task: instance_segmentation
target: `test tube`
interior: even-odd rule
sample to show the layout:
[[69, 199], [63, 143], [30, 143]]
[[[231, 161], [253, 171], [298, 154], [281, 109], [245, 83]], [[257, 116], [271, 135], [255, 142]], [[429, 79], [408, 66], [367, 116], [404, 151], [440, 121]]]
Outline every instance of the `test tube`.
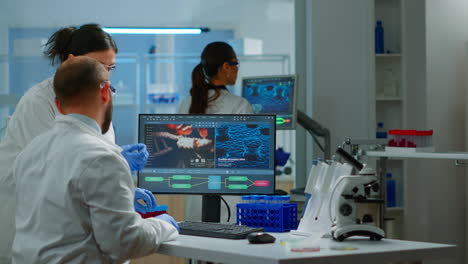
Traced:
[[273, 198], [272, 203], [275, 204], [280, 204], [280, 196], [276, 195], [277, 196], [273, 196]]
[[267, 204], [272, 204], [273, 202], [273, 200], [274, 196], [264, 196], [264, 202]]
[[261, 203], [265, 203], [265, 196], [263, 195], [258, 195], [258, 202]]
[[251, 197], [251, 203], [259, 203], [259, 195], [250, 195]]
[[288, 195], [283, 195], [281, 196], [280, 197], [281, 204], [282, 203], [284, 204], [289, 203], [290, 199], [290, 196]]

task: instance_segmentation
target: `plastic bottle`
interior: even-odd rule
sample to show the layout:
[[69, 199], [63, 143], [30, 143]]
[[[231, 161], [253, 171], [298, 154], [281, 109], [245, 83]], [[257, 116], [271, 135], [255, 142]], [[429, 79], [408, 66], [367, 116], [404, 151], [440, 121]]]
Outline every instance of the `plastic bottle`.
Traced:
[[383, 122], [379, 122], [377, 125], [376, 134], [376, 138], [386, 138], [388, 137], [387, 132], [384, 128], [384, 124]]
[[392, 175], [391, 173], [387, 173], [386, 175], [387, 179], [387, 184], [386, 188], [387, 194], [387, 207], [396, 207], [396, 183], [394, 179], [393, 180]]
[[384, 29], [382, 25], [382, 21], [381, 20], [377, 20], [375, 30], [375, 53], [378, 54], [383, 54], [384, 52]]

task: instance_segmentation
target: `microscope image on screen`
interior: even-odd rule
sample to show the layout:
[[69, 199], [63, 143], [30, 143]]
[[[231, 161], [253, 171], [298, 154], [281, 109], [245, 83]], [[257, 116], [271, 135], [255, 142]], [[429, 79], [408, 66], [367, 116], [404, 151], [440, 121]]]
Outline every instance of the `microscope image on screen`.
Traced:
[[157, 168], [214, 168], [214, 128], [199, 127], [195, 127], [189, 124], [148, 124], [145, 128], [147, 134], [152, 134], [152, 136], [147, 138], [149, 142], [145, 142], [148, 148], [149, 156], [146, 167]]
[[289, 84], [273, 83], [254, 83], [246, 85], [245, 90], [244, 96], [252, 105], [254, 113], [286, 113], [290, 111], [290, 97], [291, 87]]
[[242, 124], [236, 125], [231, 124], [227, 125], [223, 125], [216, 128], [216, 167], [221, 168], [269, 168], [270, 153], [269, 149], [270, 133], [270, 129], [268, 125], [258, 124]]

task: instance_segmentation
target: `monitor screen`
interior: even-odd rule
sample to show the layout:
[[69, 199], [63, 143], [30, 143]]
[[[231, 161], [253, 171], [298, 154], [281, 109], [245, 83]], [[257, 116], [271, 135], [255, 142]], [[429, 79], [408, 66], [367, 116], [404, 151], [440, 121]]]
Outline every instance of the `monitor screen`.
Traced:
[[278, 76], [248, 77], [242, 79], [242, 95], [251, 103], [254, 114], [276, 114], [276, 129], [294, 129], [296, 124], [296, 75], [280, 75]]
[[234, 195], [249, 194], [273, 194], [275, 187], [275, 115], [209, 115], [205, 114], [195, 115], [169, 114], [139, 114], [139, 142], [146, 143], [149, 154], [149, 158], [145, 168], [138, 173], [138, 186], [160, 194], [230, 194]]

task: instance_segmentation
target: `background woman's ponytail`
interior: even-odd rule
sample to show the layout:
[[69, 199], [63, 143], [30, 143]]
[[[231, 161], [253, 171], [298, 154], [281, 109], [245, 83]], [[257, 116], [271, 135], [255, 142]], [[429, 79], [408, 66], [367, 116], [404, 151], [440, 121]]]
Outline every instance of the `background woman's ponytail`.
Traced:
[[[192, 90], [191, 88], [192, 103], [189, 109], [189, 113], [194, 114], [201, 114], [205, 113], [208, 106], [208, 95], [209, 85], [206, 81], [206, 77], [203, 71], [203, 67], [202, 62], [196, 66], [192, 72]], [[192, 102], [196, 102], [195, 104]]]

